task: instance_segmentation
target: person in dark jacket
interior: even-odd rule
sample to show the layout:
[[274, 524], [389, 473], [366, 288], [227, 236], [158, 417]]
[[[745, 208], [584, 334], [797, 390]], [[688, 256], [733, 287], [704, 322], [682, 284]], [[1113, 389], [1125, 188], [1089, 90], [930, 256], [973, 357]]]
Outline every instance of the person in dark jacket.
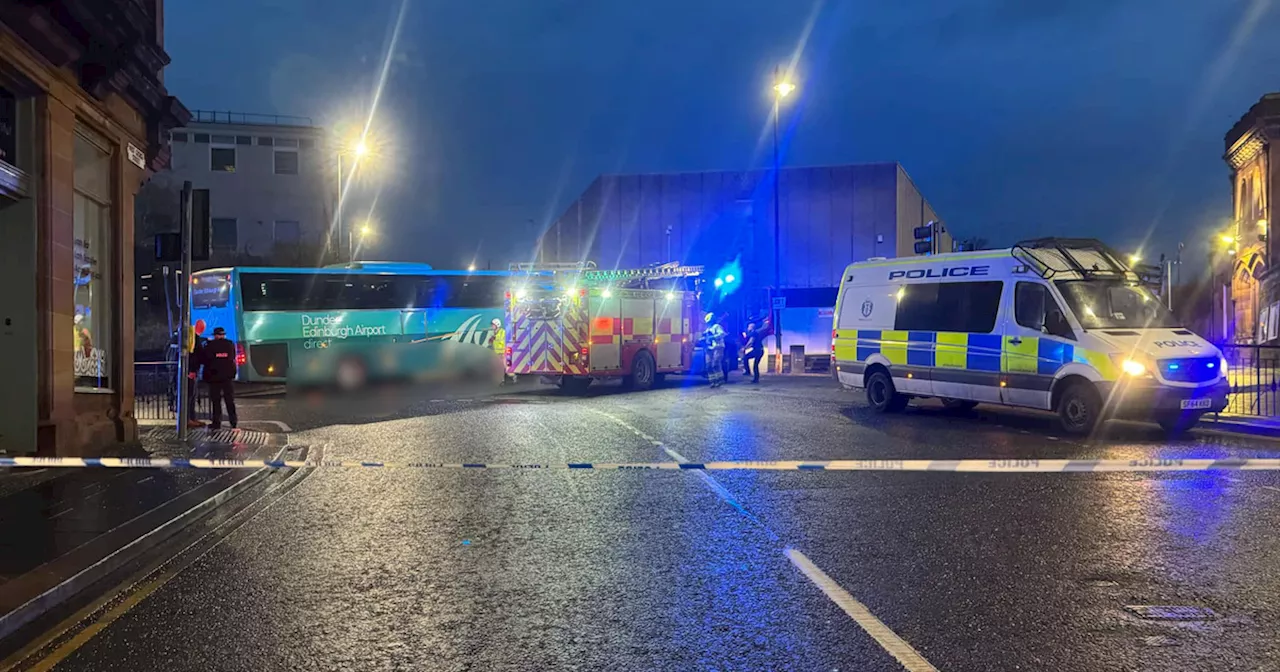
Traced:
[[752, 322], [748, 327], [746, 334], [747, 353], [743, 360], [746, 365], [747, 374], [752, 375], [752, 383], [759, 383], [760, 363], [764, 353], [763, 342], [767, 330], [758, 326], [756, 322]]
[[213, 340], [208, 342], [202, 349], [200, 359], [203, 370], [203, 378], [209, 390], [212, 409], [211, 430], [220, 430], [222, 415], [222, 403], [224, 399], [230, 426], [234, 429], [239, 423], [234, 401], [234, 383], [237, 369], [235, 343], [226, 338], [224, 327], [216, 327], [213, 331]]

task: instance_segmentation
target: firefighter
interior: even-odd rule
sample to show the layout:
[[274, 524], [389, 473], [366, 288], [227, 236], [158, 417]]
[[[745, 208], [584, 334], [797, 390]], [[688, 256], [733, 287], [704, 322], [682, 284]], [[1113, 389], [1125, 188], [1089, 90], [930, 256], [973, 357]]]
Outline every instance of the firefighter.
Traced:
[[713, 322], [714, 317], [713, 313], [707, 313], [704, 320], [709, 325], [705, 331], [705, 339], [708, 358], [707, 367], [708, 377], [711, 388], [719, 387], [724, 383], [725, 377], [724, 366], [725, 332], [719, 321]]
[[235, 429], [238, 425], [238, 418], [234, 401], [234, 383], [237, 371], [235, 343], [225, 337], [225, 329], [220, 326], [213, 329], [213, 340], [206, 344], [199, 359], [203, 369], [203, 378], [209, 390], [212, 407], [211, 430], [220, 430], [222, 415], [222, 403], [225, 399], [226, 409], [231, 428]]
[[491, 322], [491, 329], [490, 344], [497, 357], [498, 369], [500, 373], [499, 382], [499, 386], [506, 385], [509, 381], [514, 381], [514, 376], [510, 376], [506, 371], [505, 355], [506, 353], [506, 331], [502, 321], [498, 318], [494, 318]]

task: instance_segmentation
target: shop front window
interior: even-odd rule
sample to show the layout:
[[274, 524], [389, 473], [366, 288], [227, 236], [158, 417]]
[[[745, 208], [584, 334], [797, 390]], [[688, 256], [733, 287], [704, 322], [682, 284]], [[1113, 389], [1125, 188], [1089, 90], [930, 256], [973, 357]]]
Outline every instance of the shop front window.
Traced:
[[107, 391], [111, 389], [114, 288], [112, 284], [112, 249], [110, 211], [111, 156], [107, 143], [85, 129], [77, 129], [74, 152], [75, 166], [74, 191], [74, 364], [75, 386], [78, 391]]

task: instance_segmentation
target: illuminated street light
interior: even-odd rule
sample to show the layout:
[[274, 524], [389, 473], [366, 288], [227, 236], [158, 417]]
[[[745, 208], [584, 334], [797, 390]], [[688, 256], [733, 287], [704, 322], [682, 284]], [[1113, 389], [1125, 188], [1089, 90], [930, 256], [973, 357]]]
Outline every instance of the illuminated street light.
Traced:
[[[373, 234], [374, 230], [370, 223], [367, 221], [360, 226], [359, 235], [362, 246], [365, 242], [365, 240]], [[355, 231], [348, 231], [349, 258], [354, 262]]]
[[[337, 165], [337, 200], [335, 210], [335, 227], [339, 246], [343, 228], [344, 183], [343, 178], [343, 157], [349, 155], [354, 157], [356, 167], [365, 158], [376, 155], [377, 142], [372, 142], [367, 132], [363, 132], [358, 135], [352, 135], [338, 141], [336, 153]], [[348, 230], [349, 252], [354, 251], [351, 243], [352, 235]]]
[[475, 272], [476, 270], [476, 266], [474, 263], [470, 263], [467, 268], [468, 272]]
[[1135, 253], [1128, 256], [1130, 266], [1136, 266], [1141, 260], [1141, 256]]
[[[776, 292], [781, 290], [780, 220], [780, 173], [779, 128], [780, 109], [781, 101], [796, 90], [796, 86], [788, 77], [783, 75], [781, 68], [775, 66], [773, 90], [775, 94], [773, 106], [773, 197], [774, 239], [773, 243], [774, 257], [774, 285]], [[775, 308], [773, 318], [776, 351], [778, 358], [777, 370], [781, 371], [782, 334], [781, 313]]]

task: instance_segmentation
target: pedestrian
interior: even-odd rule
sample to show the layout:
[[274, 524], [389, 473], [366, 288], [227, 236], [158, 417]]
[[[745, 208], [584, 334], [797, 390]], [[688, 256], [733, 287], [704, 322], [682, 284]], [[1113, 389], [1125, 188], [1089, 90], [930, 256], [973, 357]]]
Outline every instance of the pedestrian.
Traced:
[[758, 384], [760, 363], [763, 356], [763, 350], [764, 330], [757, 327], [757, 323], [753, 322], [748, 325], [746, 336], [747, 353], [744, 359], [747, 374], [752, 376], [752, 384]]
[[506, 363], [505, 359], [506, 351], [506, 331], [502, 321], [498, 318], [494, 318], [491, 322], [491, 329], [490, 344], [496, 356], [499, 375], [499, 386], [506, 385], [509, 379], [514, 380], [514, 376], [509, 376], [506, 370]]
[[714, 314], [707, 313], [704, 320], [710, 325], [704, 332], [708, 360], [707, 369], [710, 386], [714, 388], [719, 387], [723, 384], [725, 377], [723, 368], [724, 366], [725, 332], [719, 321], [713, 322]]
[[203, 370], [203, 378], [210, 394], [212, 413], [210, 429], [215, 431], [221, 429], [222, 407], [224, 401], [231, 428], [235, 429], [238, 425], [238, 418], [234, 400], [234, 382], [237, 374], [236, 347], [234, 342], [226, 338], [225, 329], [220, 326], [213, 329], [213, 339], [203, 347], [200, 360]]

